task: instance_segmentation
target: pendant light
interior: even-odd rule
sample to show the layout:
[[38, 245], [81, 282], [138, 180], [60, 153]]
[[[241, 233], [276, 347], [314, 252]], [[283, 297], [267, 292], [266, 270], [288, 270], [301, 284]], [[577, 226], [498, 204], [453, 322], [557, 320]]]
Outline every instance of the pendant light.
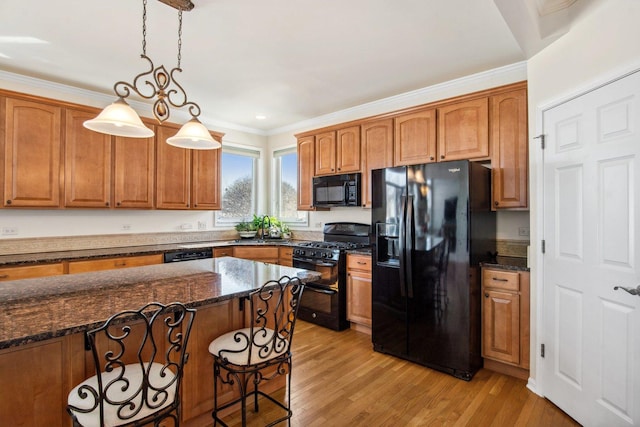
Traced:
[[118, 97], [116, 101], [104, 109], [96, 118], [84, 122], [84, 127], [94, 131], [119, 136], [138, 138], [147, 138], [153, 136], [154, 132], [145, 126], [136, 112], [126, 103], [125, 98], [134, 93], [145, 99], [155, 99], [153, 106], [153, 115], [160, 124], [170, 118], [170, 107], [178, 108], [187, 107], [192, 118], [186, 123], [182, 127], [176, 135], [166, 140], [168, 144], [178, 147], [192, 149], [216, 149], [222, 145], [214, 140], [207, 128], [197, 119], [201, 112], [200, 107], [195, 102], [189, 101], [183, 88], [176, 80], [174, 74], [182, 72], [180, 67], [182, 39], [182, 10], [192, 10], [193, 4], [188, 0], [172, 1], [160, 0], [178, 9], [178, 59], [177, 66], [168, 73], [163, 65], [155, 67], [152, 61], [146, 54], [146, 13], [147, 0], [143, 0], [142, 41], [142, 51], [141, 58], [148, 62], [148, 70], [137, 75], [131, 83], [120, 81], [114, 84], [114, 91]]

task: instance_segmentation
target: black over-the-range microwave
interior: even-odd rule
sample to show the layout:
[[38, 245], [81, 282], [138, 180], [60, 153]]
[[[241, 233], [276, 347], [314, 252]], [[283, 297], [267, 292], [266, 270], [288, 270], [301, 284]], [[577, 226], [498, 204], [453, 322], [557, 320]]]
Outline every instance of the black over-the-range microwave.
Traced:
[[361, 173], [354, 173], [352, 174], [345, 174], [315, 177], [313, 179], [313, 206], [318, 207], [360, 206], [361, 206]]

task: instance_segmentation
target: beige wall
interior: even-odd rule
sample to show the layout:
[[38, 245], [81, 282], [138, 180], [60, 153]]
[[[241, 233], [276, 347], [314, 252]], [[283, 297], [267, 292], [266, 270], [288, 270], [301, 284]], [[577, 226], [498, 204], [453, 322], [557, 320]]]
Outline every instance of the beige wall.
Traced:
[[[615, 77], [640, 68], [640, 0], [600, 0], [593, 3], [572, 25], [568, 33], [528, 61], [529, 91], [529, 106], [530, 140], [541, 132], [540, 123], [540, 109], [606, 82]], [[539, 243], [543, 237], [541, 230], [541, 214], [540, 201], [542, 197], [542, 188], [540, 184], [540, 172], [541, 160], [539, 147], [537, 143], [530, 147], [531, 213], [532, 321], [531, 325], [532, 347], [531, 387], [536, 387], [537, 370], [535, 364], [539, 342], [536, 337], [539, 316], [541, 307], [537, 303], [542, 282], [541, 274], [541, 261]]]

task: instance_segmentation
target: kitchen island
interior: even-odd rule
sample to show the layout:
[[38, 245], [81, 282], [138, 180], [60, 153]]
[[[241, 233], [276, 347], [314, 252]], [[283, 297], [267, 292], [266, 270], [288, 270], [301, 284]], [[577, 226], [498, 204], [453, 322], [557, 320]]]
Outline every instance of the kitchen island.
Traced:
[[[212, 361], [207, 349], [210, 341], [231, 330], [243, 327], [246, 321], [241, 299], [265, 282], [285, 275], [300, 277], [303, 282], [316, 280], [318, 273], [294, 268], [229, 257], [138, 267], [128, 269], [20, 280], [0, 283], [0, 425], [40, 426], [45, 425], [72, 425], [65, 410], [67, 394], [78, 383], [95, 372], [84, 345], [84, 331], [106, 320], [111, 314], [126, 309], [137, 308], [151, 301], [166, 303], [179, 301], [198, 310], [189, 343], [189, 361], [185, 368], [182, 397], [183, 403], [182, 417], [185, 425], [202, 425], [209, 422], [213, 393]], [[223, 398], [231, 398], [234, 390], [222, 390]]]

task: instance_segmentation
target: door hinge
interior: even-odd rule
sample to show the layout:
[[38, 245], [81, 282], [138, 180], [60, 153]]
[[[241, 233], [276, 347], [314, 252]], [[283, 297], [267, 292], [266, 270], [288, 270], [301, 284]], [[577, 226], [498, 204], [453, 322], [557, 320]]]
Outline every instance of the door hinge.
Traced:
[[541, 357], [544, 358], [545, 356], [545, 344], [541, 344]]
[[545, 145], [545, 135], [543, 134], [541, 134], [533, 138], [536, 139], [540, 139], [541, 141], [541, 149], [543, 149], [544, 150], [546, 146]]
[[547, 241], [543, 240], [541, 242], [541, 252], [544, 254], [546, 251], [546, 242]]

